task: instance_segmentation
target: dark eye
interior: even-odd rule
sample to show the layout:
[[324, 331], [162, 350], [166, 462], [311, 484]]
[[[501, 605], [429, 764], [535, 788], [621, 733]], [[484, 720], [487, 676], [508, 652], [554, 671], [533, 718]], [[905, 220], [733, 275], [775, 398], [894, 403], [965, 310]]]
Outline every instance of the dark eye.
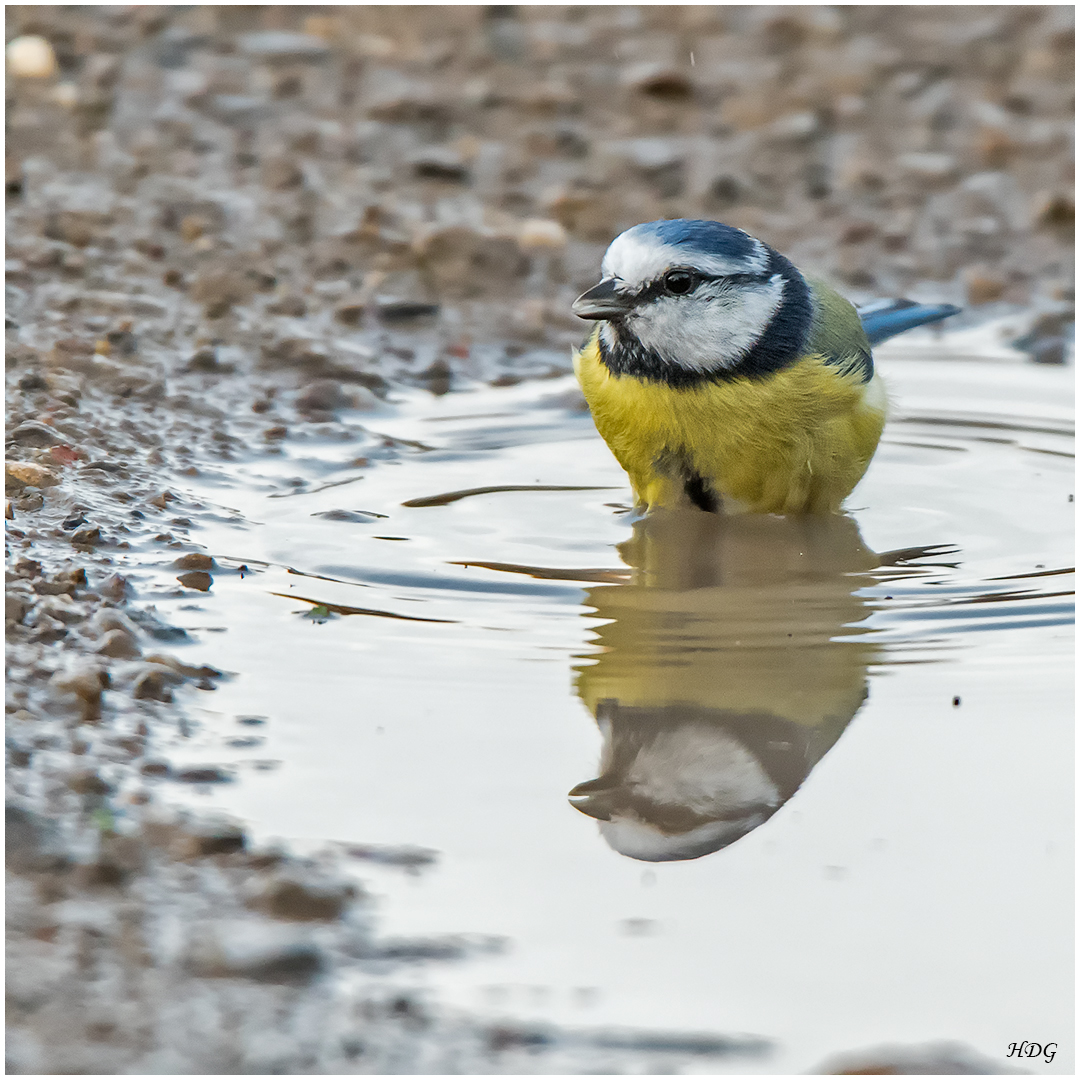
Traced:
[[673, 295], [685, 295], [691, 291], [695, 283], [693, 275], [689, 271], [679, 270], [674, 270], [667, 273], [662, 280], [666, 292]]

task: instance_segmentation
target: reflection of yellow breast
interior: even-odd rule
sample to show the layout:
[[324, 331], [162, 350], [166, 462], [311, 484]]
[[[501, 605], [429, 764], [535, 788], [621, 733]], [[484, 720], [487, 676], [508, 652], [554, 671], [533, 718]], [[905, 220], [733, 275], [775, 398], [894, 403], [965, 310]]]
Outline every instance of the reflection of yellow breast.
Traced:
[[598, 615], [613, 621], [598, 628], [595, 662], [578, 670], [577, 693], [594, 714], [600, 701], [612, 698], [627, 706], [654, 707], [678, 702], [743, 715], [767, 714], [805, 725], [845, 725], [863, 702], [872, 647], [847, 627], [866, 615], [864, 604], [848, 590], [808, 581], [779, 590], [711, 588], [682, 592], [636, 586], [593, 587], [588, 596]]
[[698, 473], [731, 508], [763, 513], [834, 512], [863, 475], [876, 448], [884, 423], [884, 391], [877, 375], [868, 384], [813, 355], [787, 368], [762, 378], [739, 377], [686, 389], [611, 373], [600, 359], [597, 329], [575, 360], [575, 369], [599, 431], [629, 476], [639, 501], [650, 508], [683, 503], [686, 477]]
[[620, 546], [620, 554], [634, 569], [633, 584], [590, 588], [588, 603], [605, 623], [596, 629], [596, 651], [578, 671], [578, 692], [594, 716], [601, 700], [614, 699], [627, 706], [646, 708], [681, 703], [720, 713], [766, 714], [806, 726], [846, 724], [859, 708], [866, 693], [867, 667], [877, 651], [859, 626], [868, 613], [867, 601], [859, 594], [878, 558], [863, 545], [856, 523], [845, 515], [799, 517], [710, 515], [689, 510], [656, 512], [636, 522], [632, 539]]

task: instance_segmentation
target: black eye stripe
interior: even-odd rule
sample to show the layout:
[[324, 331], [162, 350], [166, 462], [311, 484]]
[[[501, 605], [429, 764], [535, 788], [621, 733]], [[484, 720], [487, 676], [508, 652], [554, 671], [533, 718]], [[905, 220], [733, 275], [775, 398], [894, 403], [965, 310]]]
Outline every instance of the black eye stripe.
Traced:
[[[712, 275], [687, 267], [672, 267], [659, 278], [650, 282], [637, 292], [636, 299], [639, 303], [646, 302], [662, 297], [677, 295], [690, 295], [702, 284], [721, 284], [744, 285], [765, 283], [772, 277], [772, 273], [740, 273], [721, 275]], [[691, 287], [682, 293], [674, 294], [668, 290], [665, 281], [673, 273], [686, 273], [692, 280]]]

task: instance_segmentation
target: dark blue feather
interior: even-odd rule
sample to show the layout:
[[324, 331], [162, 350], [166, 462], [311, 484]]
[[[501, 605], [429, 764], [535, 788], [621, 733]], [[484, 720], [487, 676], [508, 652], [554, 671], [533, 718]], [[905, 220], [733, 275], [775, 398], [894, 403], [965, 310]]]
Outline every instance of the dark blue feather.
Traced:
[[685, 249], [689, 255], [694, 252], [711, 255], [722, 255], [740, 259], [746, 259], [756, 254], [755, 239], [742, 231], [715, 221], [686, 219], [665, 219], [638, 225], [629, 231], [641, 236], [654, 236], [664, 243]]
[[871, 345], [875, 345], [912, 328], [941, 320], [958, 313], [961, 309], [949, 304], [926, 305], [907, 300], [882, 301], [860, 309], [859, 315]]

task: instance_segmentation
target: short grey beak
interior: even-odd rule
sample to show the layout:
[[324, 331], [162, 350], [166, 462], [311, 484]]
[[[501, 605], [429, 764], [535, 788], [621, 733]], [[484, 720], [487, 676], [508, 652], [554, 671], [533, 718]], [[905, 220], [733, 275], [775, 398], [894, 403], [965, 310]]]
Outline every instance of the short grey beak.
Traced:
[[617, 290], [618, 278], [606, 278], [577, 298], [571, 308], [577, 316], [584, 319], [616, 319], [622, 317], [631, 309], [633, 298]]
[[602, 821], [610, 821], [616, 804], [617, 787], [603, 777], [576, 785], [568, 794], [569, 801], [574, 808], [587, 815]]

